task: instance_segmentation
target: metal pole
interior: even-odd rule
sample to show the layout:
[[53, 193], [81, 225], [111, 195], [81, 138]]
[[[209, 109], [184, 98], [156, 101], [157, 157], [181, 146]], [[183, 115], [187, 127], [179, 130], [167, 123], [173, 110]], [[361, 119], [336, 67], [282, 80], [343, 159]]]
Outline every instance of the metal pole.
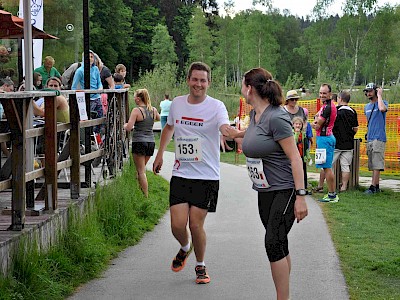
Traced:
[[[90, 89], [90, 68], [89, 49], [90, 45], [89, 30], [89, 0], [83, 0], [83, 33], [84, 55], [84, 89]], [[91, 144], [90, 137], [93, 131], [93, 127], [86, 127], [85, 130], [85, 153], [91, 153]], [[87, 186], [90, 187], [91, 185], [91, 161], [85, 162], [85, 181]], [[91, 119], [90, 112], [90, 94], [85, 94], [86, 104], [86, 109], [88, 113], [89, 119]]]
[[24, 51], [25, 73], [25, 91], [33, 91], [33, 59], [32, 40], [32, 36], [31, 13], [31, 0], [23, 0], [24, 6], [23, 5], [24, 20]]

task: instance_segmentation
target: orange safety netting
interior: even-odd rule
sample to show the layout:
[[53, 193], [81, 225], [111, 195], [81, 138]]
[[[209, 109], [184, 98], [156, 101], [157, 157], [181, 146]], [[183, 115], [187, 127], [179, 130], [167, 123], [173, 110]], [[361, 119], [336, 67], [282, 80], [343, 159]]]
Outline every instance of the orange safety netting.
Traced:
[[[400, 104], [389, 104], [389, 108], [386, 115], [386, 130], [387, 140], [385, 154], [385, 173], [396, 174], [396, 175], [400, 174]], [[364, 138], [367, 128], [367, 120], [364, 111], [365, 104], [350, 103], [349, 106], [356, 110], [358, 116], [359, 128], [355, 138], [359, 138], [363, 140], [360, 146], [360, 169], [366, 171], [368, 168], [366, 150], [366, 144]], [[298, 102], [299, 106], [308, 109], [308, 117], [309, 121], [313, 120], [321, 105], [319, 99], [312, 100], [303, 100]], [[239, 116], [240, 124], [245, 124], [246, 117], [248, 118], [249, 113], [252, 108], [242, 96], [240, 99]], [[315, 153], [315, 131], [313, 128], [314, 141], [309, 152]]]

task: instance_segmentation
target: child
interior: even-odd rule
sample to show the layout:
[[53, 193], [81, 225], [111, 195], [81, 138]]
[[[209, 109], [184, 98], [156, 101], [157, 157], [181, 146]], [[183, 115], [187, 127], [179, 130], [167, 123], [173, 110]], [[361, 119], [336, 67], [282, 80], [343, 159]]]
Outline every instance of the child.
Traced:
[[301, 157], [303, 161], [304, 183], [306, 188], [308, 186], [307, 177], [306, 162], [308, 162], [311, 158], [309, 151], [308, 140], [305, 133], [303, 129], [304, 125], [304, 119], [301, 117], [297, 116], [292, 119], [294, 138]]
[[120, 73], [115, 73], [113, 77], [114, 77], [115, 89], [122, 89], [124, 86], [124, 79], [123, 75], [119, 74]]
[[123, 76], [123, 88], [130, 88], [130, 84], [127, 84], [125, 81], [126, 74], [127, 70], [126, 72], [126, 67], [122, 64], [118, 64], [115, 68], [115, 72], [114, 77], [115, 75], [115, 74], [119, 74]]

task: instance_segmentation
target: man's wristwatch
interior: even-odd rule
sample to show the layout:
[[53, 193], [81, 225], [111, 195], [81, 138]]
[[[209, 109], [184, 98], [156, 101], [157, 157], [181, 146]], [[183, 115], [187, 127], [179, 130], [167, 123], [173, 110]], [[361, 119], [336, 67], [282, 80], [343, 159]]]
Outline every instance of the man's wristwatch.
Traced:
[[299, 189], [297, 190], [296, 191], [296, 195], [304, 196], [307, 195], [307, 191], [304, 189]]

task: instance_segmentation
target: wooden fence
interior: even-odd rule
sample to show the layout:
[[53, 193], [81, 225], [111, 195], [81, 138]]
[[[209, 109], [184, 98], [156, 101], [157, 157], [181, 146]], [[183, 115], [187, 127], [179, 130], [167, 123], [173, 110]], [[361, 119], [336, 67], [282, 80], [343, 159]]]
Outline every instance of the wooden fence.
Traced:
[[[75, 91], [62, 91], [61, 93], [69, 97], [70, 115], [70, 123], [57, 124], [55, 103], [56, 91], [47, 91], [0, 93], [0, 97], [10, 129], [9, 133], [0, 134], [0, 142], [6, 142], [11, 141], [11, 154], [0, 169], [0, 192], [11, 188], [11, 223], [9, 230], [19, 231], [24, 229], [26, 209], [32, 209], [35, 205], [35, 201], [44, 200], [44, 210], [51, 212], [57, 209], [57, 202], [58, 174], [62, 169], [70, 168], [70, 179], [69, 186], [71, 199], [79, 199], [81, 187], [90, 187], [92, 183], [91, 176], [91, 163], [94, 158], [104, 155], [104, 149], [91, 151], [91, 143], [92, 127], [110, 122], [119, 126], [113, 130], [119, 131], [119, 136], [125, 136], [123, 126], [129, 116], [128, 90], [124, 89], [117, 90], [85, 90], [86, 106], [88, 113], [90, 109], [90, 94], [97, 93], [106, 93], [109, 99], [116, 99], [116, 105], [120, 113], [112, 114], [113, 118], [119, 118], [118, 122], [106, 118], [90, 119], [86, 121], [81, 121], [77, 103]], [[27, 125], [32, 116], [28, 116], [28, 108], [35, 97], [45, 97], [45, 120], [43, 128], [28, 129]], [[44, 167], [33, 170], [33, 151], [27, 151], [32, 140], [43, 135], [45, 140], [44, 151], [45, 158]], [[57, 132], [69, 130], [70, 136], [69, 140], [64, 147], [59, 155], [58, 151]], [[44, 183], [35, 198], [34, 194], [35, 185], [33, 180], [44, 177]], [[85, 128], [84, 141], [84, 154], [81, 154], [81, 128]], [[81, 183], [81, 164], [84, 164], [84, 179]], [[122, 142], [126, 143], [125, 137]]]

